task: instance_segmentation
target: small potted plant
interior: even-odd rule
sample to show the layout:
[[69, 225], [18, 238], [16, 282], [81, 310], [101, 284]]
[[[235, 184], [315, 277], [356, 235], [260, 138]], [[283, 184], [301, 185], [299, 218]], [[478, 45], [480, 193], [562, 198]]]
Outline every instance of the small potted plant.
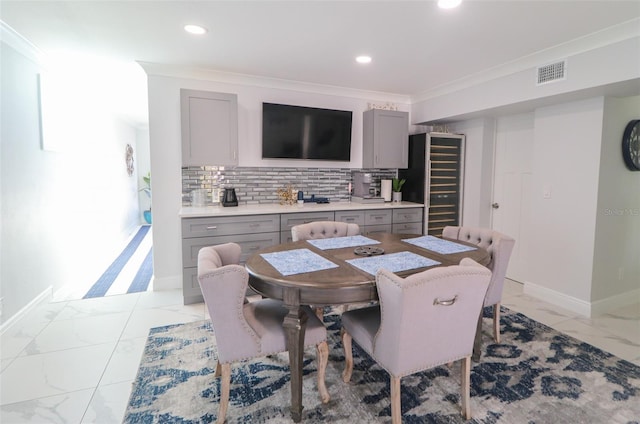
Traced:
[[149, 199], [149, 210], [144, 210], [143, 215], [145, 220], [148, 224], [152, 224], [151, 205], [151, 181], [150, 172], [148, 172], [147, 175], [142, 177], [145, 186], [140, 189], [139, 192], [145, 192]]
[[401, 202], [402, 200], [402, 192], [401, 194], [402, 187], [405, 183], [407, 179], [404, 179], [392, 178], [392, 201], [395, 202]]

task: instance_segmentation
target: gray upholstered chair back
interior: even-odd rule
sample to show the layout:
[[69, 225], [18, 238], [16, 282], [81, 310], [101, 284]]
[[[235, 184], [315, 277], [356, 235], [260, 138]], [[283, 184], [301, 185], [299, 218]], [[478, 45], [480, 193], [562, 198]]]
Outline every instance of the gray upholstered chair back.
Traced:
[[467, 257], [456, 266], [434, 268], [408, 277], [404, 279], [384, 269], [377, 272], [376, 280], [380, 306], [367, 307], [344, 312], [342, 316], [345, 365], [343, 380], [349, 383], [353, 369], [351, 341], [353, 340], [390, 374], [392, 424], [401, 424], [401, 397], [400, 378], [414, 373], [457, 360], [462, 360], [461, 399], [463, 416], [467, 419], [471, 418], [469, 381], [470, 377], [470, 364], [478, 320], [492, 272]]
[[241, 248], [236, 243], [227, 243], [221, 245], [205, 247], [200, 250], [198, 257], [198, 278], [214, 329], [217, 341], [218, 359], [221, 363], [237, 361], [241, 359], [254, 357], [260, 350], [260, 341], [258, 336], [248, 324], [244, 315], [245, 295], [248, 283], [248, 274], [244, 266], [237, 265], [240, 255]]
[[477, 321], [490, 279], [490, 273], [486, 268], [479, 266], [469, 266], [474, 261], [466, 260], [462, 265], [436, 268], [412, 275], [404, 279], [386, 270], [381, 270], [376, 277], [381, 313], [381, 323], [374, 340], [373, 351], [378, 362], [393, 375], [399, 377], [460, 359], [472, 354]]
[[291, 228], [292, 238], [293, 241], [317, 239], [359, 235], [360, 233], [359, 225], [352, 223], [348, 223], [333, 221], [317, 221], [295, 226]]
[[472, 243], [482, 248], [486, 249], [490, 253], [491, 261], [487, 266], [492, 272], [492, 276], [491, 281], [484, 304], [486, 306], [493, 305], [501, 302], [502, 293], [507, 269], [510, 257], [515, 243], [514, 239], [497, 231], [490, 229], [471, 227], [448, 226], [443, 229], [443, 237]]

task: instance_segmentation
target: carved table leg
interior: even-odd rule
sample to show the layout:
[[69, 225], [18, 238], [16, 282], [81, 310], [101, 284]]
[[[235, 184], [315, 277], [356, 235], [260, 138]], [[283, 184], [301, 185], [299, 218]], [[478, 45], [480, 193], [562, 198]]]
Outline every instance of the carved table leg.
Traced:
[[300, 422], [302, 415], [302, 373], [304, 344], [307, 316], [302, 310], [299, 304], [299, 292], [293, 289], [289, 291], [285, 291], [285, 305], [289, 311], [283, 322], [283, 326], [285, 331], [286, 343], [290, 361], [291, 385], [291, 411], [293, 422]]

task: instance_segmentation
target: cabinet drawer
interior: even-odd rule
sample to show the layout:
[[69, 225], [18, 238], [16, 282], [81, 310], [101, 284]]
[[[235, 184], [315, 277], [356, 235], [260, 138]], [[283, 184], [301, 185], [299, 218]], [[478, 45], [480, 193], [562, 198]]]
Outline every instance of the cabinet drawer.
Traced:
[[392, 232], [396, 234], [415, 234], [422, 235], [422, 222], [415, 222], [413, 223], [402, 223], [396, 224], [395, 222], [392, 226]]
[[391, 224], [388, 224], [384, 225], [374, 225], [366, 226], [361, 229], [362, 234], [365, 235], [373, 234], [378, 233], [390, 233], [392, 229], [392, 225]]
[[365, 212], [365, 225], [370, 226], [368, 225], [373, 225], [392, 224], [392, 210], [369, 210]]
[[357, 225], [361, 226], [365, 225], [365, 211], [335, 211], [335, 221], [359, 224]]
[[250, 255], [260, 249], [280, 243], [280, 232], [273, 232], [271, 233], [247, 234], [239, 235], [191, 238], [192, 239], [183, 239], [183, 268], [197, 266], [197, 258], [199, 250], [203, 247], [221, 244], [231, 242], [237, 243], [241, 248], [241, 253], [240, 262], [244, 263]]
[[422, 222], [423, 216], [423, 208], [410, 208], [406, 209], [393, 209], [393, 224], [401, 223], [418, 222]]
[[216, 217], [190, 218], [182, 220], [182, 238], [232, 235], [235, 234], [250, 234], [272, 232], [280, 231], [279, 215], [254, 215], [252, 216], [228, 217]]
[[301, 213], [281, 214], [281, 227], [281, 232], [290, 231], [291, 227], [298, 225], [312, 222], [317, 221], [334, 221], [334, 211], [328, 212], [313, 212]]

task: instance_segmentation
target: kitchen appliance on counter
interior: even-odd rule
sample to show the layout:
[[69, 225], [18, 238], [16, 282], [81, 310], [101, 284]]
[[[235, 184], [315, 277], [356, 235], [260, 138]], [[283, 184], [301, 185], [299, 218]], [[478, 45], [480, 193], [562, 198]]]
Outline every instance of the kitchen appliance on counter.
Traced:
[[238, 201], [236, 193], [234, 188], [225, 188], [224, 190], [222, 202], [222, 206], [225, 207], [234, 206], [238, 206]]
[[372, 182], [372, 177], [371, 173], [355, 172], [353, 175], [354, 186], [353, 184], [353, 195], [351, 198], [352, 201], [358, 203], [384, 203], [384, 198], [375, 195], [375, 188], [371, 187]]

